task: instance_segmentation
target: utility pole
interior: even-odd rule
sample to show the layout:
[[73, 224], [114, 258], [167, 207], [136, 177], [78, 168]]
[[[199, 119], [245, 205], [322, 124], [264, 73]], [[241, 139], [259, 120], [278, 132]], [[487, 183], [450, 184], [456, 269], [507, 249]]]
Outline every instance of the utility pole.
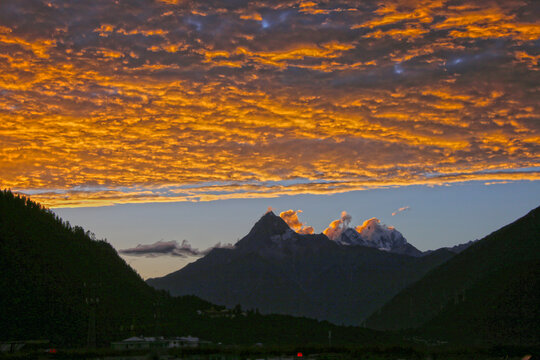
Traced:
[[162, 335], [161, 332], [161, 308], [162, 304], [160, 300], [156, 300], [153, 305], [154, 305], [154, 311], [155, 327], [154, 331], [155, 335], [156, 338]]
[[331, 344], [332, 337], [332, 333], [331, 330], [329, 330], [328, 335], [329, 347], [333, 346]]
[[87, 348], [96, 348], [96, 307], [99, 302], [99, 298], [96, 293], [97, 292], [98, 284], [94, 283], [92, 284], [84, 282], [83, 285], [85, 289], [85, 301], [89, 308], [88, 332], [87, 337]]

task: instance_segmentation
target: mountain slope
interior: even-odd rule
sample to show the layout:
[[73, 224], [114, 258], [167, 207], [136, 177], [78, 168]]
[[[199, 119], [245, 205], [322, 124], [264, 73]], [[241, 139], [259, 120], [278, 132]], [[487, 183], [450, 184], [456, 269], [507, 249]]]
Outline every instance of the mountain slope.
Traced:
[[449, 339], [458, 340], [528, 343], [539, 343], [540, 319], [539, 313], [540, 295], [539, 265], [540, 261], [540, 207], [525, 216], [478, 241], [447, 262], [429, 272], [424, 278], [402, 291], [378, 311], [368, 318], [367, 326], [378, 329], [399, 329], [421, 327], [424, 333]]
[[193, 294], [212, 302], [228, 306], [239, 304], [246, 308], [257, 308], [264, 313], [277, 313], [306, 316], [341, 324], [358, 325], [371, 312], [380, 306], [408, 284], [419, 279], [429, 270], [454, 256], [450, 251], [439, 251], [420, 258], [387, 252], [364, 246], [343, 246], [323, 235], [302, 235], [292, 231], [282, 219], [270, 212], [263, 216], [245, 237], [236, 244], [234, 249], [215, 249], [206, 256], [165, 277], [146, 280], [155, 288], [168, 290], [174, 295]]
[[149, 286], [122, 260], [107, 242], [94, 240], [92, 234], [79, 227], [73, 227], [36, 203], [7, 191], [0, 191], [0, 340], [49, 339], [54, 346], [75, 347], [86, 345], [92, 310], [85, 299], [100, 299], [95, 308], [95, 332], [97, 346], [109, 346], [109, 342], [135, 335], [153, 335], [180, 336], [188, 334], [216, 342], [243, 344], [262, 342], [266, 344], [326, 344], [329, 329], [335, 335], [335, 344], [370, 343], [388, 340], [384, 335], [367, 329], [342, 327], [310, 319], [276, 315], [263, 316], [258, 313], [227, 310], [192, 296], [174, 298]]
[[[119, 257], [114, 249], [106, 242], [93, 240], [91, 234], [78, 227], [72, 227], [39, 205], [25, 198], [16, 196], [7, 191], [0, 192], [0, 286], [2, 293], [0, 300], [0, 339], [47, 338], [57, 344], [83, 345], [87, 337], [90, 308], [86, 299], [100, 299], [96, 309], [97, 343], [121, 336], [128, 336], [130, 327], [137, 331], [149, 331], [155, 327], [153, 303], [164, 301], [164, 297], [145, 284], [139, 276]], [[203, 301], [197, 300], [202, 305]]]

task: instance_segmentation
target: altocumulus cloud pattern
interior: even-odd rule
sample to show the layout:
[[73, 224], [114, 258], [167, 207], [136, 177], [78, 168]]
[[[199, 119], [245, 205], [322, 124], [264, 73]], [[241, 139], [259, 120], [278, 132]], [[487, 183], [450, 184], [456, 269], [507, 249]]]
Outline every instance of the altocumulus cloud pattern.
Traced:
[[154, 201], [202, 201], [232, 198], [268, 197], [301, 193], [324, 194], [386, 186], [445, 183], [474, 180], [489, 181], [536, 180], [540, 178], [540, 94], [540, 3], [536, 1], [445, 1], [250, 1], [4, 0], [0, 2], [0, 183], [50, 206], [91, 206]]

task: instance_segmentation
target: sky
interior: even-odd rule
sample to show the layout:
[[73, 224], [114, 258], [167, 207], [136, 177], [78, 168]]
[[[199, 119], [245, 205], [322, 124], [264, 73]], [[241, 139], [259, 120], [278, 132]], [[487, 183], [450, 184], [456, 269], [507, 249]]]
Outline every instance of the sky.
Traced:
[[[296, 195], [273, 198], [220, 200], [207, 202], [186, 202], [127, 204], [104, 207], [55, 208], [54, 211], [64, 219], [94, 232], [98, 238], [105, 238], [118, 250], [135, 248], [139, 245], [176, 242], [177, 246], [174, 250], [169, 247], [163, 256], [121, 256], [145, 278], [162, 276], [172, 272], [199, 258], [190, 251], [176, 253], [184, 240], [194, 249], [203, 252], [219, 243], [223, 246], [227, 244], [233, 244], [247, 234], [256, 221], [271, 207], [277, 215], [288, 210], [303, 210], [297, 216], [304, 226], [313, 226], [315, 234], [323, 232], [333, 220], [339, 219], [342, 211], [347, 211], [352, 217], [351, 226], [355, 227], [376, 216], [384, 224], [395, 227], [409, 242], [422, 251], [459, 244], [481, 238], [524, 215], [540, 205], [540, 181], [518, 181], [485, 186], [485, 182], [470, 182], [431, 187], [419, 185], [359, 191], [332, 195]], [[396, 212], [401, 208], [408, 208], [404, 211]]]
[[[378, 208], [395, 196], [413, 196], [426, 205], [438, 188], [440, 205], [449, 204], [457, 214], [461, 208], [483, 209], [473, 217], [494, 231], [498, 220], [514, 219], [539, 202], [540, 164], [540, 2], [531, 0], [483, 1], [426, 0], [374, 1], [273, 1], [212, 0], [208, 1], [140, 0], [2, 0], [0, 8], [0, 186], [28, 195], [81, 224], [94, 224], [91, 230], [121, 247], [185, 239], [201, 250], [215, 240], [229, 242], [247, 232], [254, 220], [275, 203], [278, 210], [303, 210], [299, 217], [319, 232], [346, 209], [357, 222], [376, 216], [403, 232], [412, 243], [416, 238], [420, 248], [430, 248], [429, 238], [409, 229], [405, 218], [424, 227], [427, 235], [441, 230], [435, 216], [439, 203], [423, 213], [410, 201]], [[226, 232], [234, 239], [221, 240], [217, 214], [177, 225], [204, 229], [204, 240], [193, 230], [160, 233], [158, 227], [167, 211], [178, 211], [176, 220], [205, 209], [221, 209], [231, 219], [238, 210], [242, 231]], [[134, 229], [123, 228], [120, 224], [133, 213], [142, 218]], [[470, 231], [459, 235], [459, 241], [481, 235], [469, 224]], [[108, 214], [113, 225], [99, 225], [103, 214]], [[450, 216], [443, 228], [447, 230], [456, 225]], [[139, 229], [128, 241], [124, 234]], [[136, 258], [134, 262], [157, 260]]]

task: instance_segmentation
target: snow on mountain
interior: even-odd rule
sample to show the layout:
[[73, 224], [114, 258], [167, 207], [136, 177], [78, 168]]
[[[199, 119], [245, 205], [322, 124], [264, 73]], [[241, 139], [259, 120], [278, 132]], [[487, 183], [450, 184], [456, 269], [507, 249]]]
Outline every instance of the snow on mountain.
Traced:
[[[344, 246], [365, 246], [389, 252], [403, 254], [417, 257], [423, 253], [408, 243], [401, 233], [394, 228], [381, 224], [377, 218], [373, 218], [366, 221], [360, 226], [353, 228], [349, 227], [351, 216], [345, 212], [341, 213], [341, 218], [332, 222], [323, 234], [305, 234], [299, 231], [305, 227], [297, 218], [297, 212], [290, 210], [290, 215], [283, 220], [283, 216], [278, 216], [271, 211], [267, 212], [254, 226], [248, 235], [241, 240], [235, 245], [235, 249], [241, 249], [271, 256], [282, 256], [284, 251], [288, 253], [302, 251], [324, 247], [326, 242]], [[289, 224], [293, 222], [294, 228]]]
[[366, 240], [353, 228], [346, 228], [341, 234], [335, 241], [342, 245], [356, 245], [363, 246], [376, 247], [375, 244]]
[[356, 230], [360, 235], [364, 239], [371, 243], [374, 243], [376, 248], [389, 251], [395, 248], [404, 246], [407, 242], [401, 233], [392, 227], [388, 227], [385, 225], [380, 223], [380, 219], [375, 218], [364, 221], [363, 225], [357, 227]]
[[365, 221], [361, 226], [355, 228], [347, 228], [334, 240], [339, 244], [343, 245], [366, 246], [376, 248], [380, 250], [405, 254], [413, 256], [421, 256], [421, 252], [408, 243], [401, 233], [394, 228], [381, 224], [379, 219], [373, 218]]

